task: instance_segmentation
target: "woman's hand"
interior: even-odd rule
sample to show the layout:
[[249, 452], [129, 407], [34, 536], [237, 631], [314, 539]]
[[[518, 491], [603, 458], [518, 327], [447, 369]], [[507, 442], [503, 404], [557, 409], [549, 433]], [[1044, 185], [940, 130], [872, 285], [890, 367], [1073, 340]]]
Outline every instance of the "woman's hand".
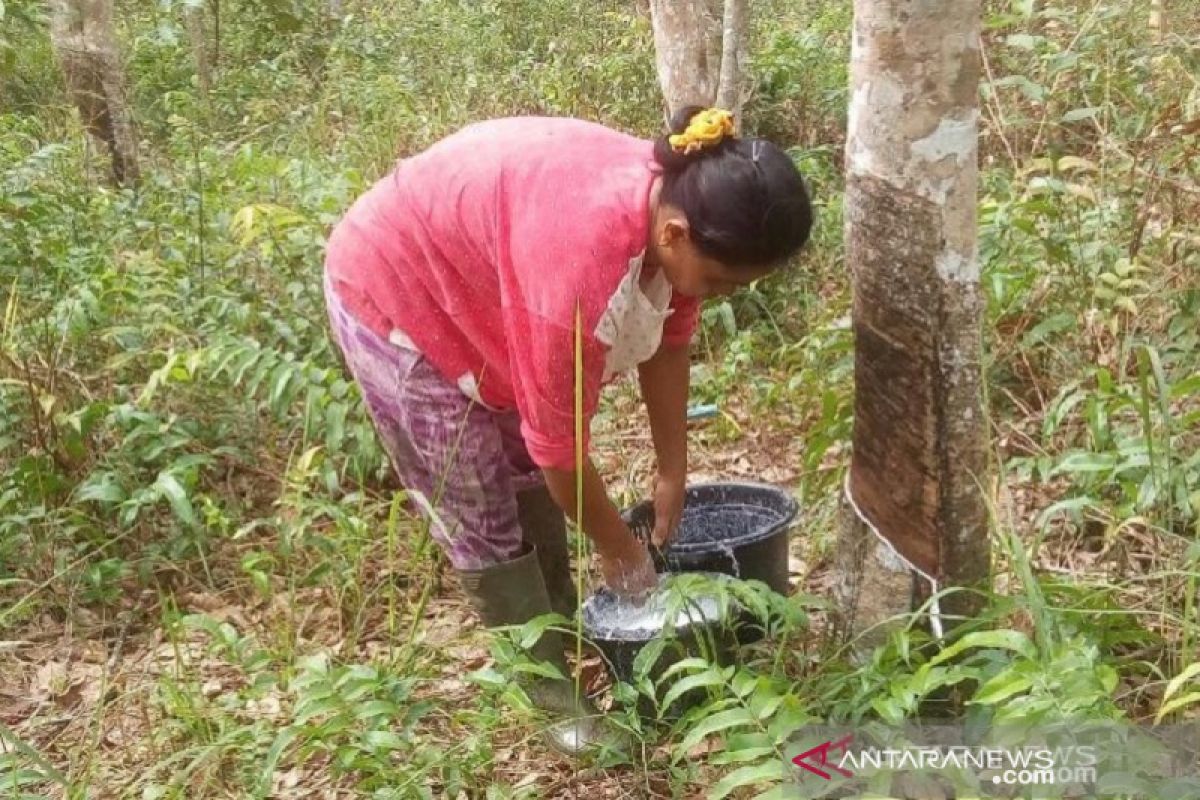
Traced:
[[583, 529], [593, 543], [601, 561], [601, 568], [606, 584], [622, 597], [639, 599], [657, 587], [658, 581], [653, 562], [645, 545], [634, 536], [609, 498], [603, 481], [590, 459], [586, 459], [581, 482], [573, 471], [554, 469], [544, 469], [548, 488], [553, 498], [572, 520], [577, 520], [578, 510], [576, 492], [580, 481], [583, 489], [582, 506]]
[[661, 549], [669, 543], [677, 531], [682, 515], [685, 500], [686, 482], [685, 476], [674, 477], [664, 476], [661, 472], [656, 475], [653, 490], [653, 503], [655, 514], [655, 524], [651, 539], [654, 546]]
[[648, 550], [627, 529], [624, 543], [606, 547], [600, 551], [601, 569], [605, 582], [618, 596], [640, 602], [658, 586], [658, 577]]

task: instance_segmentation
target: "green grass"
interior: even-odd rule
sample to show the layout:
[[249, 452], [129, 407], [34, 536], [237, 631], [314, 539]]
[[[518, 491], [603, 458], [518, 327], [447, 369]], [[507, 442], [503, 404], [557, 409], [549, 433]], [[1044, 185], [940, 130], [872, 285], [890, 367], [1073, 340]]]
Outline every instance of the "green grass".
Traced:
[[[475, 631], [423, 525], [406, 512], [358, 397], [328, 341], [318, 279], [325, 233], [351, 200], [395, 160], [471, 120], [511, 113], [579, 114], [650, 136], [660, 121], [648, 22], [631, 4], [509, 0], [358, 3], [341, 24], [319, 17], [316, 3], [224, 9], [216, 86], [207, 105], [197, 95], [177, 7], [123, 5], [118, 16], [147, 177], [137, 192], [104, 186], [104, 159], [87, 146], [66, 100], [32, 3], [8, 4], [0, 34], [0, 284], [0, 666], [17, 690], [2, 689], [0, 784], [14, 796], [195, 798], [297, 796], [338, 788], [362, 797], [531, 797], [566, 791], [674, 796], [767, 789], [788, 732], [812, 719], [896, 719], [953, 697], [956, 711], [1031, 719], [1067, 704], [1093, 717], [1186, 719], [1196, 714], [1200, 394], [1200, 218], [1196, 135], [1173, 131], [1200, 116], [1192, 2], [1178, 8], [1173, 36], [1151, 42], [1138, 3], [988, 4], [980, 236], [985, 292], [990, 437], [998, 478], [989, 489], [998, 592], [948, 657], [908, 619], [881, 648], [852, 660], [850, 647], [826, 640], [828, 559], [836, 537], [840, 480], [848, 456], [853, 372], [848, 286], [841, 254], [840, 138], [844, 119], [849, 3], [820, 1], [762, 6], [755, 22], [749, 124], [789, 145], [814, 186], [820, 215], [812, 247], [795, 269], [705, 309], [695, 362], [695, 400], [719, 404], [722, 417], [692, 432], [694, 473], [781, 478], [804, 503], [794, 551], [808, 571], [792, 599], [738, 590], [774, 628], [776, 645], [746, 649], [731, 670], [693, 661], [663, 682], [611, 687], [612, 715], [646, 744], [633, 765], [571, 768], [540, 749], [528, 703], [507, 679], [522, 662], [512, 639], [488, 640]], [[597, 462], [626, 501], [641, 493], [650, 463], [631, 385], [608, 394], [595, 430]], [[664, 702], [682, 679], [709, 698], [681, 720], [647, 723], [633, 711], [639, 697]]]

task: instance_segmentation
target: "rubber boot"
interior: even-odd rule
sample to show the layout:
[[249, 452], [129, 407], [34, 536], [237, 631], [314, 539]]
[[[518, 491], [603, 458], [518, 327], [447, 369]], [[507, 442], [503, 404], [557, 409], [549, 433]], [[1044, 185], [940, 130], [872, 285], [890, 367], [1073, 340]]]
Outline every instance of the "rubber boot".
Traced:
[[[520, 625], [542, 614], [550, 613], [551, 609], [536, 550], [531, 549], [516, 559], [477, 570], [459, 571], [465, 593], [484, 624], [489, 627]], [[571, 757], [609, 750], [626, 753], [629, 745], [621, 732], [608, 724], [587, 697], [576, 695], [574, 682], [568, 677], [555, 679], [542, 676], [523, 675], [518, 679], [536, 707], [562, 719], [554, 722], [544, 731], [543, 738], [554, 749]], [[557, 631], [546, 630], [529, 652], [536, 659], [554, 664], [564, 676], [568, 675], [562, 634]]]
[[574, 619], [578, 606], [578, 597], [571, 571], [567, 542], [565, 515], [544, 485], [519, 492], [517, 498], [519, 521], [524, 543], [535, 548], [552, 610], [569, 619]]

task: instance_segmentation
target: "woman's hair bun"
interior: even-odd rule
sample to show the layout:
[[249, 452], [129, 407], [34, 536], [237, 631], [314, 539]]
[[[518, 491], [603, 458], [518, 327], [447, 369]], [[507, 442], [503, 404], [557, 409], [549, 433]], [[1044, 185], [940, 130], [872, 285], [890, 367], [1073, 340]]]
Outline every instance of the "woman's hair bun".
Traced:
[[678, 151], [671, 144], [671, 137], [683, 135], [697, 115], [706, 111], [708, 107], [697, 105], [689, 105], [676, 110], [670, 119], [667, 133], [654, 141], [654, 156], [665, 172], [679, 172], [690, 164], [720, 152], [736, 139], [732, 135], [715, 145], [687, 152]]
[[808, 239], [813, 221], [811, 202], [804, 181], [789, 155], [776, 145], [762, 138], [734, 136], [732, 115], [719, 109], [690, 106], [678, 110], [670, 120], [670, 133], [654, 142], [654, 155], [663, 170], [660, 202], [681, 210], [688, 221], [690, 239], [702, 253], [730, 267], [778, 266], [797, 252]]

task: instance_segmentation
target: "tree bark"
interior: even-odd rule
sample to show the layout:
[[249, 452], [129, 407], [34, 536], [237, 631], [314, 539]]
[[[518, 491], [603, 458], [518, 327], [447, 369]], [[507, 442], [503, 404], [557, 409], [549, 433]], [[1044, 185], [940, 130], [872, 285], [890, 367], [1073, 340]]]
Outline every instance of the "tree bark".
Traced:
[[[982, 304], [976, 243], [976, 218], [980, 0], [855, 0], [848, 135], [845, 238], [854, 289], [855, 370], [856, 380], [854, 448], [847, 488], [862, 518], [849, 506], [840, 555], [845, 586], [863, 586], [846, 611], [860, 630], [911, 608], [913, 599], [943, 586], [979, 586], [989, 573], [987, 520], [983, 489], [986, 464], [980, 370]], [[974, 595], [959, 593], [941, 603], [941, 611], [971, 616], [979, 604]], [[918, 579], [920, 591], [902, 594], [893, 588], [880, 598], [875, 583], [903, 585], [903, 573], [928, 575], [937, 585]]]
[[105, 144], [111, 154], [113, 179], [119, 184], [135, 183], [139, 176], [136, 133], [126, 98], [124, 78], [112, 22], [112, 0], [52, 0], [50, 29], [52, 44], [62, 69], [70, 97], [79, 111], [82, 123], [89, 134]]
[[1167, 33], [1166, 26], [1166, 0], [1151, 0], [1149, 26], [1152, 38], [1157, 43], [1161, 43]]
[[722, 48], [718, 86], [716, 96], [716, 106], [729, 110], [733, 113], [736, 120], [740, 123], [744, 94], [743, 80], [747, 30], [747, 0], [725, 0], [721, 40]]
[[836, 635], [855, 640], [857, 652], [869, 652], [884, 642], [894, 626], [886, 623], [899, 615], [905, 615], [918, 604], [918, 597], [928, 596], [929, 588], [887, 544], [881, 541], [858, 517], [848, 502], [843, 501], [840, 523], [839, 539], [834, 568], [841, 579], [834, 584], [833, 593], [839, 613], [835, 617]]
[[655, 45], [657, 72], [667, 107], [669, 116], [682, 107], [690, 105], [710, 105], [715, 101], [719, 64], [711, 57], [713, 21], [705, 0], [651, 0], [650, 6]]
[[743, 80], [748, 26], [748, 0], [660, 0], [649, 0], [655, 43], [657, 71], [667, 107], [667, 117], [686, 105], [716, 106], [730, 110], [739, 122], [744, 98]]
[[186, 26], [190, 40], [199, 91], [203, 99], [207, 103], [212, 83], [212, 71], [210, 53], [205, 16], [207, 10], [203, 0], [195, 4], [186, 4], [184, 10]]

